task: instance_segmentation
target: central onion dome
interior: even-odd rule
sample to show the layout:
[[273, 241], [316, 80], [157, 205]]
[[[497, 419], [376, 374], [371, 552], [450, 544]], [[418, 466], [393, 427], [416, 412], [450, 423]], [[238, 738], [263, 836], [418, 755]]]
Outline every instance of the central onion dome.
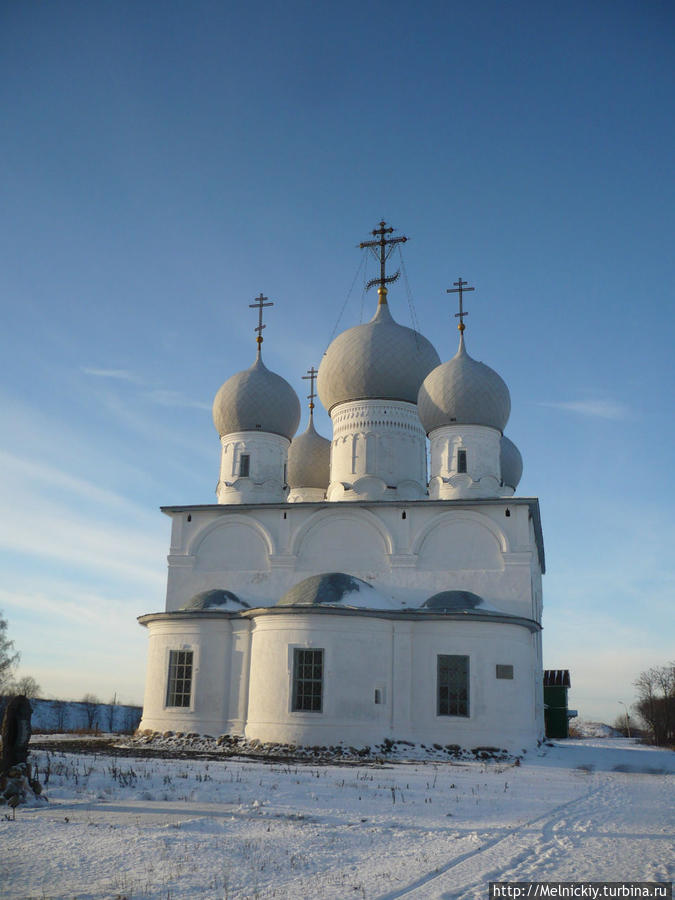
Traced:
[[328, 486], [330, 479], [330, 454], [331, 442], [317, 433], [314, 427], [312, 415], [310, 417], [307, 428], [303, 433], [292, 440], [288, 455], [287, 481], [290, 488], [319, 488], [325, 490]]
[[319, 367], [318, 382], [318, 394], [323, 405], [329, 411], [339, 403], [364, 399], [377, 399], [396, 400], [415, 403], [420, 386], [429, 372], [440, 364], [440, 359], [432, 344], [419, 333], [395, 322], [391, 315], [386, 300], [386, 289], [380, 289], [380, 301], [375, 315], [369, 323], [355, 326], [338, 335], [329, 346]]
[[428, 434], [440, 427], [458, 424], [487, 426], [503, 431], [510, 414], [511, 403], [508, 388], [502, 378], [490, 367], [470, 357], [466, 351], [463, 334], [461, 334], [459, 348], [456, 354], [452, 359], [436, 368], [425, 378], [418, 395], [418, 412], [423, 425]]
[[217, 392], [213, 406], [213, 420], [220, 436], [236, 432], [259, 431], [276, 434], [291, 439], [297, 429], [300, 418], [300, 404], [295, 391], [285, 379], [267, 369], [259, 354], [251, 367], [234, 375], [225, 382]]

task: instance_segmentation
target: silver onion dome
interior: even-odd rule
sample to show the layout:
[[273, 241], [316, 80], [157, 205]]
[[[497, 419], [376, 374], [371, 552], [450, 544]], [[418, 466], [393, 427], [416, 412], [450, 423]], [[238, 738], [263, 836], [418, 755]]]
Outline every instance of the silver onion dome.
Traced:
[[312, 415], [309, 420], [306, 431], [292, 439], [288, 454], [287, 480], [290, 488], [314, 488], [327, 489], [330, 479], [330, 452], [331, 442], [317, 433], [314, 427]]
[[217, 392], [213, 406], [213, 421], [220, 436], [240, 431], [260, 431], [282, 435], [290, 440], [297, 429], [300, 418], [300, 404], [295, 391], [285, 379], [267, 369], [259, 354], [251, 367], [234, 375], [225, 382]]
[[430, 342], [418, 332], [396, 323], [392, 317], [385, 299], [379, 303], [375, 316], [370, 322], [350, 328], [336, 337], [329, 346], [320, 364], [318, 378], [318, 394], [323, 405], [329, 411], [338, 404], [359, 399], [384, 399], [416, 402], [419, 388], [427, 374], [440, 363], [439, 356]]
[[500, 451], [501, 475], [503, 484], [516, 490], [522, 476], [523, 468], [523, 462], [521, 454], [515, 444], [506, 436], [502, 435]]
[[511, 405], [508, 387], [498, 373], [486, 365], [471, 358], [466, 351], [463, 334], [461, 334], [459, 348], [454, 358], [436, 368], [425, 378], [417, 398], [419, 416], [428, 434], [440, 427], [457, 424], [484, 425], [503, 431], [509, 417]]

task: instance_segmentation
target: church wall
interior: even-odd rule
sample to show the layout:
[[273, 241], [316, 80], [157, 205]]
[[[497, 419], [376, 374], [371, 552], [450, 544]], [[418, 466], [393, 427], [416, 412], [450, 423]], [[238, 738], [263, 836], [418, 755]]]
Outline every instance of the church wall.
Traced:
[[[434, 619], [430, 621], [381, 619], [296, 611], [287, 615], [256, 616], [252, 637], [247, 738], [321, 747], [341, 742], [360, 746], [380, 743], [386, 738], [409, 740], [419, 743], [459, 744], [464, 747], [493, 746], [516, 750], [540, 737], [535, 680], [536, 666], [532, 633], [521, 626], [499, 623]], [[437, 715], [437, 655], [468, 655], [470, 675], [469, 717]], [[323, 699], [321, 712], [293, 712], [292, 706], [294, 647], [324, 650]], [[496, 664], [513, 666], [513, 679], [497, 679]]]
[[[435, 621], [415, 623], [415, 639], [413, 645], [413, 659], [411, 739], [419, 742], [431, 740], [443, 744], [458, 744], [464, 747], [496, 746], [515, 751], [540, 737], [535, 700], [533, 649], [532, 634], [522, 627], [507, 624], [468, 622], [464, 623]], [[437, 682], [437, 659], [439, 654], [468, 655], [470, 672], [469, 717], [436, 715], [436, 694], [428, 688]], [[513, 679], [496, 679], [496, 664], [513, 665]]]
[[[391, 675], [391, 622], [374, 618], [303, 614], [296, 611], [287, 615], [261, 616], [256, 618], [252, 636], [248, 721], [246, 729], [247, 738], [303, 745], [325, 745], [358, 740], [360, 746], [387, 734], [390, 714], [388, 703], [374, 704], [375, 688], [382, 690], [386, 701]], [[295, 712], [291, 710], [292, 701], [293, 651], [294, 647], [324, 649], [323, 712]]]
[[[149, 641], [146, 686], [140, 729], [167, 730], [203, 733], [217, 735], [223, 732], [228, 715], [229, 696], [228, 683], [231, 678], [231, 646], [232, 620], [228, 618], [199, 617], [198, 613], [193, 616], [153, 622], [148, 625]], [[191, 703], [189, 707], [167, 707], [166, 702], [170, 650], [192, 650], [193, 658]]]
[[308, 506], [296, 504], [252, 509], [219, 507], [175, 513], [167, 590], [167, 611], [178, 609], [196, 593], [213, 588], [230, 589], [253, 607], [274, 605], [289, 588], [309, 575], [329, 571], [343, 571], [366, 580], [386, 594], [403, 600], [408, 608], [421, 605], [431, 594], [448, 589], [471, 590], [502, 611], [533, 617], [533, 585], [540, 582], [540, 569], [527, 505], [500, 500], [492, 504], [469, 505], [422, 502], [404, 504], [389, 502], [365, 506], [325, 504]]

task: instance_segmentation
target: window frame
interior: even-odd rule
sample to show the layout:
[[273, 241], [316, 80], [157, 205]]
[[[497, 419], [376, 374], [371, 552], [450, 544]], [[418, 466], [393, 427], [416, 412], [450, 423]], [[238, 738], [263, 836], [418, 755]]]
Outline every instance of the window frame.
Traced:
[[468, 465], [467, 450], [464, 448], [458, 448], [457, 453], [457, 474], [468, 474]]
[[[192, 648], [168, 648], [164, 702], [165, 709], [182, 710], [191, 709], [193, 705], [195, 665], [195, 654]], [[180, 697], [188, 702], [174, 702]], [[189, 661], [181, 660], [181, 656], [189, 657]], [[183, 690], [178, 690], [179, 681]], [[179, 668], [184, 673], [179, 676]], [[186, 693], [185, 686], [186, 682], [188, 686]], [[188, 668], [188, 675], [184, 674]]]
[[[320, 647], [294, 646], [292, 650], [292, 661], [290, 711], [294, 713], [304, 713], [319, 714], [323, 713], [324, 699], [325, 649]], [[317, 667], [321, 670], [318, 677], [314, 674]], [[311, 674], [307, 673], [306, 669], [311, 669]], [[314, 686], [318, 684], [318, 693]]]
[[[437, 654], [436, 703], [436, 716], [441, 717], [470, 718], [471, 712], [470, 693], [470, 657], [466, 654]], [[443, 660], [463, 660], [464, 674], [463, 684], [454, 687], [448, 678], [442, 679], [442, 666], [449, 666]], [[446, 711], [442, 710], [446, 704]], [[466, 694], [462, 698], [462, 693]]]
[[238, 478], [246, 478], [250, 477], [250, 458], [251, 458], [249, 453], [241, 453], [239, 457], [239, 467]]

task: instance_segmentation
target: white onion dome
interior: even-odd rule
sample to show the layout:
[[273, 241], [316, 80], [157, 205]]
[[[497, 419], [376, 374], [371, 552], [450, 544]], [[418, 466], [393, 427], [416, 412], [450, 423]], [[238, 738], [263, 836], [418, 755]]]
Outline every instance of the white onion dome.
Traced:
[[330, 454], [331, 442], [317, 433], [314, 427], [312, 415], [310, 418], [307, 428], [303, 433], [293, 438], [288, 453], [287, 480], [290, 488], [314, 488], [327, 489], [330, 481]]
[[320, 400], [329, 412], [336, 405], [344, 402], [365, 399], [387, 399], [415, 403], [420, 385], [429, 372], [440, 363], [440, 358], [431, 343], [419, 333], [395, 322], [382, 293], [376, 313], [371, 322], [353, 327], [338, 335], [329, 346], [320, 364], [317, 383]]
[[488, 426], [503, 431], [509, 417], [511, 404], [508, 388], [503, 380], [493, 369], [469, 356], [465, 347], [463, 335], [461, 333], [459, 348], [454, 357], [436, 368], [425, 378], [417, 398], [419, 416], [428, 434], [440, 427], [457, 424], [464, 424]]
[[500, 454], [501, 476], [503, 484], [516, 490], [522, 476], [523, 468], [523, 462], [521, 454], [515, 444], [506, 436], [502, 435], [501, 440]]
[[223, 384], [216, 395], [213, 406], [213, 420], [220, 436], [240, 431], [259, 431], [282, 435], [290, 440], [297, 429], [300, 418], [300, 403], [294, 390], [285, 379], [267, 369], [259, 354], [251, 367], [234, 375]]

